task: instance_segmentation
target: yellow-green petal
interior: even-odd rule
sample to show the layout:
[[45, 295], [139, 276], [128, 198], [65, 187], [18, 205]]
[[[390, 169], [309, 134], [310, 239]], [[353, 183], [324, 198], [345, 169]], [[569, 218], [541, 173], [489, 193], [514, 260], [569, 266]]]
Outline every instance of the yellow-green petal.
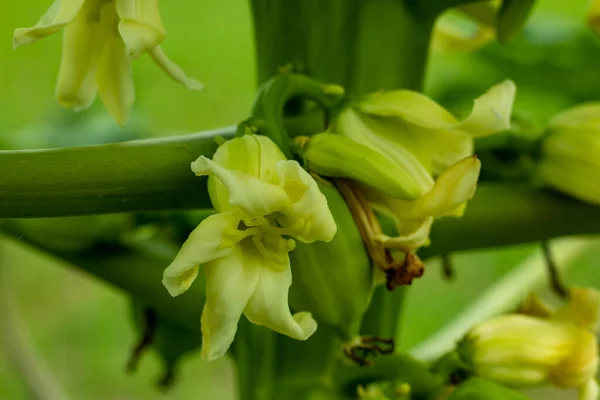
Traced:
[[190, 286], [197, 276], [199, 267], [204, 264], [214, 260], [232, 255], [237, 242], [235, 234], [240, 220], [240, 213], [236, 209], [226, 213], [220, 213], [212, 215], [203, 220], [189, 236], [173, 261], [166, 269], [163, 274], [163, 284], [172, 296], [176, 296], [188, 290]]
[[200, 90], [203, 88], [203, 84], [187, 76], [183, 70], [176, 64], [168, 58], [160, 46], [157, 46], [148, 52], [156, 65], [174, 80], [182, 84], [192, 90]]
[[429, 216], [439, 217], [450, 213], [462, 204], [472, 198], [475, 193], [481, 165], [480, 161], [476, 157], [472, 156], [460, 161], [445, 171], [436, 181], [433, 189], [422, 197], [412, 202], [410, 209], [406, 211], [406, 216], [412, 218], [425, 218]]
[[[34, 42], [58, 31], [71, 22], [80, 11], [85, 0], [55, 0], [50, 7], [35, 26], [28, 28], [19, 28], [15, 30], [13, 44], [14, 48]], [[91, 2], [98, 1], [100, 0], [91, 0]]]
[[258, 281], [254, 292], [244, 310], [244, 314], [250, 322], [267, 327], [272, 330], [298, 340], [306, 340], [317, 330], [317, 324], [309, 312], [299, 312], [292, 315], [289, 308], [288, 299], [289, 289], [292, 282], [292, 275], [288, 257], [286, 253], [282, 260], [278, 260], [262, 258], [260, 262], [261, 266]]
[[96, 0], [88, 0], [84, 4], [80, 12], [65, 29], [63, 41], [63, 50], [56, 91], [57, 99], [61, 105], [76, 110], [88, 108], [94, 100], [97, 89], [97, 74], [99, 61], [112, 30], [116, 30], [116, 14], [113, 3]]
[[207, 158], [201, 155], [198, 159], [191, 164], [193, 172], [198, 176], [211, 175], [210, 179], [218, 179], [227, 187], [229, 195], [229, 204], [239, 207], [245, 212], [251, 216], [265, 216], [277, 211], [285, 209], [289, 206], [289, 200], [284, 190], [277, 186], [260, 180], [254, 177], [238, 171], [227, 169]]
[[423, 246], [427, 246], [429, 243], [429, 237], [434, 218], [429, 216], [428, 218], [413, 220], [397, 220], [397, 229], [400, 234], [397, 236], [390, 236], [382, 234], [374, 239], [385, 248], [400, 250], [404, 252], [411, 252]]
[[120, 20], [118, 30], [131, 56], [135, 58], [153, 49], [161, 43], [166, 38], [166, 32], [163, 26], [160, 13], [158, 0], [116, 0], [115, 3]]
[[204, 267], [206, 279], [206, 302], [204, 306], [201, 320], [202, 340], [202, 348], [201, 355], [204, 360], [210, 361], [220, 357], [226, 353], [234, 339], [239, 320], [250, 298], [254, 292], [258, 281], [261, 267], [260, 260], [256, 258], [256, 253], [251, 250], [252, 243], [243, 243], [236, 245], [231, 254], [208, 263]]
[[589, 103], [580, 104], [563, 111], [554, 116], [548, 124], [548, 129], [552, 130], [569, 129], [582, 129], [600, 132], [600, 102], [587, 102]]
[[382, 196], [372, 193], [368, 194], [369, 200], [379, 204], [391, 210], [396, 217], [400, 219], [421, 219], [429, 217], [439, 217], [451, 214], [461, 205], [473, 197], [476, 187], [481, 165], [477, 157], [471, 156], [460, 161], [445, 171], [437, 180], [432, 190], [427, 193], [419, 199], [412, 201], [404, 201], [390, 198], [387, 196]]
[[131, 68], [131, 60], [124, 43], [116, 30], [111, 30], [106, 37], [106, 44], [99, 61], [97, 75], [97, 84], [100, 97], [105, 106], [114, 119], [120, 126], [124, 126], [128, 119], [135, 97], [134, 83]]
[[450, 113], [430, 98], [420, 93], [407, 90], [374, 93], [368, 96], [356, 105], [358, 109], [366, 113], [381, 116], [400, 118], [412, 124], [422, 128], [435, 129], [459, 130], [469, 134], [474, 137], [484, 136], [508, 129], [510, 125], [510, 117], [516, 89], [514, 82], [507, 80], [494, 86], [474, 101], [474, 106], [470, 114], [464, 121], [460, 122]]
[[276, 168], [280, 181], [280, 186], [285, 192], [290, 200], [291, 204], [290, 208], [284, 212], [291, 222], [300, 220], [304, 220], [299, 233], [291, 235], [303, 242], [308, 243], [313, 242], [318, 240], [327, 242], [332, 240], [336, 233], [337, 229], [334, 219], [328, 206], [326, 197], [323, 195], [314, 179], [295, 161], [288, 160], [278, 162]]

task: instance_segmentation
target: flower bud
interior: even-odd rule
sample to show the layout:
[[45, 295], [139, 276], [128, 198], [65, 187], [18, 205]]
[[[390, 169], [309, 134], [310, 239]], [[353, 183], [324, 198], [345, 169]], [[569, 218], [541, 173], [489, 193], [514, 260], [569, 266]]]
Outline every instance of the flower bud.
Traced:
[[543, 183], [580, 200], [595, 204], [600, 206], [600, 187], [597, 183], [600, 179], [600, 102], [579, 105], [569, 109], [555, 116], [549, 123], [547, 138], [542, 143], [540, 158], [537, 170], [538, 175]]
[[459, 344], [458, 351], [461, 357], [471, 368], [475, 374], [513, 387], [552, 385], [563, 388], [579, 388], [583, 390], [596, 375], [598, 365], [597, 346], [595, 337], [589, 330], [571, 323], [513, 314], [501, 316], [482, 323], [471, 330]]
[[[413, 200], [424, 194], [431, 186], [431, 178], [419, 179], [419, 175], [411, 174], [416, 169], [421, 169], [422, 167], [416, 158], [405, 151], [407, 158], [402, 164], [382, 153], [343, 136], [329, 133], [320, 133], [309, 138], [303, 137], [297, 138], [298, 150], [304, 160], [305, 165], [308, 169], [324, 176], [349, 178], [373, 189], [393, 197], [408, 200]], [[402, 158], [402, 153], [397, 155]], [[406, 167], [412, 163], [412, 167]]]
[[[275, 172], [277, 162], [286, 159], [275, 143], [265, 136], [257, 135], [245, 135], [225, 142], [218, 148], [213, 157], [213, 161], [222, 167], [243, 173], [269, 183], [274, 183], [277, 178]], [[208, 178], [208, 189], [210, 198], [214, 208], [219, 212], [223, 212], [228, 210], [232, 207], [228, 200], [230, 196], [226, 185], [216, 176], [213, 175]], [[194, 167], [195, 163], [192, 163], [192, 170], [197, 173], [197, 168]]]
[[342, 197], [333, 186], [320, 185], [320, 189], [326, 197], [338, 229], [336, 236], [329, 242], [315, 242], [310, 244], [298, 243], [290, 255], [293, 278], [293, 284], [290, 289], [290, 305], [295, 309], [311, 311], [318, 323], [325, 323], [333, 327], [342, 338], [349, 338], [357, 335], [362, 317], [370, 301], [373, 285], [372, 267], [351, 214]]

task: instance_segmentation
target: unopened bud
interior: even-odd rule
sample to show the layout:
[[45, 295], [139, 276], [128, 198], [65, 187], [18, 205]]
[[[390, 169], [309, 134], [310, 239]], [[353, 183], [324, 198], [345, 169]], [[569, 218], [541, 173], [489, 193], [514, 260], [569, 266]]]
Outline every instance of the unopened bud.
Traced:
[[[309, 138], [301, 137], [296, 139], [298, 151], [303, 159], [307, 168], [323, 176], [349, 178], [375, 190], [395, 198], [407, 200], [414, 200], [424, 194], [430, 187], [430, 181], [419, 182], [409, 169], [403, 167], [384, 154], [344, 136], [328, 133], [320, 133]], [[418, 163], [417, 159], [411, 156], [412, 161]]]
[[551, 385], [563, 388], [583, 388], [595, 377], [598, 365], [597, 344], [594, 335], [587, 329], [568, 322], [549, 320], [523, 315], [514, 314], [501, 316], [482, 323], [471, 330], [457, 347], [461, 357], [476, 375], [490, 379], [502, 384], [517, 387]]

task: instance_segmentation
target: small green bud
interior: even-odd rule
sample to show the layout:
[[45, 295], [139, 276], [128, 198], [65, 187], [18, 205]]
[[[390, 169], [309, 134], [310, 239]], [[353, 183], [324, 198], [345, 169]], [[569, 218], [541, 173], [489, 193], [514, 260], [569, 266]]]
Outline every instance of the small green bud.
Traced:
[[320, 133], [309, 138], [305, 137], [296, 138], [297, 150], [303, 159], [306, 168], [324, 176], [347, 178], [352, 179], [375, 190], [396, 198], [407, 200], [417, 199], [429, 189], [428, 185], [418, 182], [410, 172], [384, 154], [361, 144], [349, 138], [340, 135], [328, 133]]
[[490, 380], [478, 377], [474, 377], [467, 380], [463, 383], [449, 396], [448, 400], [527, 400], [528, 398], [524, 395], [518, 392], [498, 384]]

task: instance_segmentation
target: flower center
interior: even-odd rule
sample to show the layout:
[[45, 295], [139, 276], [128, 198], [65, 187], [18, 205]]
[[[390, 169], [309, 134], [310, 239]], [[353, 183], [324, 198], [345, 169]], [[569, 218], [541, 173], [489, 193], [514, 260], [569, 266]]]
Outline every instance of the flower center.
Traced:
[[292, 224], [285, 226], [281, 226], [283, 221], [288, 223], [288, 219], [283, 219], [276, 213], [266, 216], [260, 216], [247, 218], [243, 218], [238, 225], [237, 234], [239, 240], [251, 240], [255, 247], [262, 256], [270, 260], [276, 261], [278, 265], [284, 264], [286, 260], [287, 254], [295, 248], [295, 241], [290, 238], [285, 238], [282, 236], [289, 236], [294, 234], [301, 230], [304, 225], [304, 220], [299, 220]]

